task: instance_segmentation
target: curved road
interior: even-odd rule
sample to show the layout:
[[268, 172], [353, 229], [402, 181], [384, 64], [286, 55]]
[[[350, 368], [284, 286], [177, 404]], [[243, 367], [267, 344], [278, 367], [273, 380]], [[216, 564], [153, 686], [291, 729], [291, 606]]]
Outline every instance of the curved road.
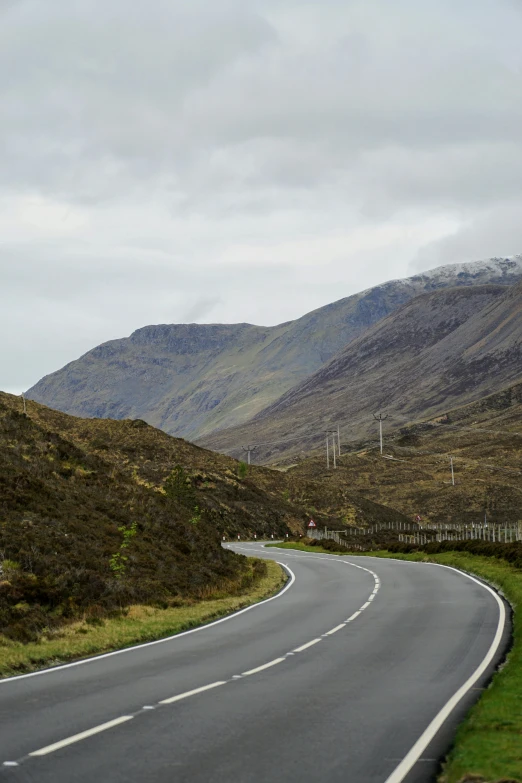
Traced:
[[[503, 605], [491, 590], [457, 571], [433, 565], [375, 559], [318, 555], [262, 547], [257, 544], [232, 547], [238, 551], [277, 560], [286, 565], [293, 577], [281, 595], [224, 620], [174, 638], [41, 673], [0, 681], [0, 779], [16, 782], [81, 783], [259, 783], [263, 782], [424, 783], [434, 779], [440, 758], [448, 748], [456, 726], [484, 686], [501, 657], [509, 635]], [[467, 691], [453, 710], [450, 701], [460, 698], [459, 689]]]

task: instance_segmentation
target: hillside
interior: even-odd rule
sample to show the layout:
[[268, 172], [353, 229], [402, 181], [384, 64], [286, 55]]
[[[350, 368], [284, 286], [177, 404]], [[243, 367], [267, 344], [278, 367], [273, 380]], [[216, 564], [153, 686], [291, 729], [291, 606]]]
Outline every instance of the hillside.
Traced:
[[376, 323], [418, 295], [447, 287], [511, 283], [522, 278], [522, 256], [444, 267], [403, 280], [392, 281], [318, 309], [296, 320], [272, 327], [253, 326], [249, 324], [173, 325], [145, 326], [129, 337], [104, 343], [56, 372], [44, 378], [29, 390], [27, 396], [46, 405], [78, 416], [122, 419], [140, 418], [169, 433], [193, 440], [246, 422], [318, 370], [344, 347], [362, 336]]
[[[161, 603], [193, 598], [220, 589], [230, 591], [250, 574], [245, 559], [221, 548], [221, 537], [253, 536], [266, 537], [303, 532], [310, 513], [316, 513], [309, 488], [317, 483], [303, 478], [299, 499], [290, 500], [285, 473], [264, 468], [241, 466], [238, 462], [174, 438], [140, 421], [84, 420], [55, 411], [30, 401], [24, 415], [21, 398], [0, 393], [0, 633], [19, 641], [35, 639], [43, 628], [55, 626], [79, 616], [101, 616], [131, 603]], [[366, 500], [346, 496], [332, 518], [327, 506], [318, 510], [318, 522], [338, 524], [341, 513], [359, 524], [400, 515]]]
[[[353, 444], [353, 450], [339, 457], [337, 470], [326, 471], [323, 456], [305, 460], [287, 472], [289, 487], [322, 477], [325, 494], [334, 499], [347, 487], [364, 498], [400, 511], [410, 519], [420, 514], [424, 523], [483, 523], [485, 516], [489, 522], [500, 524], [522, 522], [522, 382], [471, 404], [449, 411], [446, 415], [394, 430], [386, 434], [384, 456], [380, 456], [377, 442]], [[455, 486], [451, 484], [450, 456], [454, 463]]]
[[[82, 421], [29, 402], [27, 416], [21, 412], [21, 399], [0, 393], [0, 633], [19, 641], [35, 639], [43, 628], [57, 626], [77, 616], [101, 616], [130, 603], [153, 603], [198, 597], [216, 590], [233, 590], [248, 574], [247, 562], [220, 547], [223, 532], [245, 531], [254, 521], [258, 530], [282, 534], [297, 519], [265, 492], [246, 482], [239, 482], [233, 472], [234, 462], [223, 458], [213, 461], [207, 452], [175, 440], [141, 422]], [[169, 495], [161, 489], [177, 464], [183, 467], [181, 492], [175, 482]], [[204, 492], [196, 493], [197, 482], [206, 484]]]
[[440, 290], [417, 297], [367, 331], [363, 336], [353, 342], [316, 373], [291, 390], [245, 425], [212, 435], [203, 441], [210, 448], [231, 453], [243, 443], [274, 444], [260, 447], [256, 453], [256, 460], [294, 459], [322, 445], [325, 430], [340, 425], [345, 442], [375, 433], [374, 413], [382, 411], [390, 417], [390, 427], [434, 415], [494, 392], [517, 381], [522, 375], [522, 283], [511, 287], [478, 286]]

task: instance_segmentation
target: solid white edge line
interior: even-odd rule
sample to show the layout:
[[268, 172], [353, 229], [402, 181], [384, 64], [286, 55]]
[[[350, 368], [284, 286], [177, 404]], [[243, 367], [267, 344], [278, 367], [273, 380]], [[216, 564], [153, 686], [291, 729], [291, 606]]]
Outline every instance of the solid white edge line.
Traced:
[[174, 703], [192, 696], [226, 684], [226, 681], [218, 681], [208, 685], [197, 688], [174, 696], [157, 702], [164, 705]]
[[499, 608], [499, 619], [495, 636], [486, 656], [476, 670], [448, 701], [431, 722], [401, 762], [384, 783], [401, 783], [421, 756], [427, 747], [434, 738], [453, 710], [486, 670], [493, 659], [501, 642], [504, 630], [506, 615], [505, 606], [495, 591], [487, 585], [470, 575], [453, 567], [435, 563], [430, 563], [436, 566], [450, 569], [475, 582], [493, 595]]
[[287, 565], [278, 561], [274, 561], [279, 565], [286, 570], [290, 577], [290, 581], [276, 595], [253, 604], [245, 608], [235, 612], [220, 619], [192, 629], [157, 640], [141, 644], [128, 647], [66, 664], [44, 669], [38, 671], [6, 678], [0, 679], [0, 686], [17, 680], [29, 678], [62, 671], [71, 668], [96, 662], [111, 657], [165, 643], [209, 628], [230, 620], [242, 614], [281, 597], [292, 587], [296, 580], [295, 574]]
[[28, 754], [31, 757], [37, 757], [46, 755], [67, 746], [126, 722], [134, 718], [132, 716], [124, 716], [105, 723], [93, 728], [77, 734]]
[[321, 638], [317, 638], [299, 647], [294, 649], [292, 652], [294, 653], [298, 653], [304, 651], [314, 645], [321, 641]]
[[285, 661], [285, 658], [278, 658], [268, 663], [242, 673], [242, 676], [249, 676], [255, 674]]
[[343, 622], [325, 634], [327, 636], [333, 635], [334, 634], [340, 630], [345, 627], [345, 623]]

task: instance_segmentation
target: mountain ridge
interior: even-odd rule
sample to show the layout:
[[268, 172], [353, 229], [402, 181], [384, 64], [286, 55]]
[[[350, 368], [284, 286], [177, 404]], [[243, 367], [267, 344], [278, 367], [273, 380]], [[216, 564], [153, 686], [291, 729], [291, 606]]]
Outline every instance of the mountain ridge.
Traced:
[[[367, 436], [374, 426], [372, 413], [386, 410], [396, 425], [399, 419], [405, 423], [469, 402], [497, 391], [519, 380], [522, 374], [522, 282], [513, 286], [479, 286], [438, 290], [414, 299], [375, 325], [364, 335], [347, 346], [321, 369], [288, 392], [243, 426], [216, 433], [202, 440], [207, 447], [232, 453], [236, 443], [275, 443], [259, 451], [257, 457], [262, 461], [294, 455], [318, 447], [321, 439], [320, 432], [341, 425], [346, 439], [353, 440]], [[291, 435], [302, 440], [293, 444], [275, 444]]]
[[445, 266], [401, 280], [390, 281], [316, 309], [296, 320], [269, 327], [246, 324], [211, 324], [151, 325], [135, 330], [129, 337], [104, 343], [40, 381], [26, 393], [29, 398], [71, 414], [85, 417], [140, 418], [174, 435], [197, 439], [251, 420], [287, 392], [317, 371], [348, 344], [356, 340], [376, 323], [410, 300], [424, 293], [453, 285], [471, 287], [485, 283], [506, 285], [522, 278], [522, 260], [521, 256]]

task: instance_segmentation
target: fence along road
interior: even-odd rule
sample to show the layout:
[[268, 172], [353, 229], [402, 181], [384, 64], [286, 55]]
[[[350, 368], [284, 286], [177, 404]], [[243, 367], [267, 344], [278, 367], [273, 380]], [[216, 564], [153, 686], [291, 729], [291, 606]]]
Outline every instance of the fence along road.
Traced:
[[[422, 545], [433, 542], [469, 540], [479, 540], [500, 543], [514, 543], [522, 541], [522, 520], [508, 525], [491, 522], [482, 524], [477, 523], [465, 524], [441, 524], [434, 526], [422, 526], [417, 523], [396, 523], [391, 526], [379, 522], [366, 528], [346, 527], [341, 530], [329, 530], [326, 526], [322, 529], [315, 528], [307, 530], [307, 537], [312, 539], [321, 540], [330, 539], [339, 544], [363, 551], [378, 548], [372, 545], [372, 537], [383, 534], [393, 535], [398, 542]], [[356, 543], [359, 537], [361, 543]]]
[[0, 779], [44, 783], [90, 783], [94, 780], [209, 783], [260, 783], [265, 780], [346, 783], [425, 783], [435, 776], [439, 758], [447, 749], [457, 724], [488, 679], [500, 657], [507, 634], [502, 603], [488, 588], [456, 571], [430, 565], [363, 558], [335, 557], [264, 548], [256, 544], [235, 546], [239, 552], [283, 561], [296, 579], [282, 596], [195, 632], [76, 665], [0, 682]]

